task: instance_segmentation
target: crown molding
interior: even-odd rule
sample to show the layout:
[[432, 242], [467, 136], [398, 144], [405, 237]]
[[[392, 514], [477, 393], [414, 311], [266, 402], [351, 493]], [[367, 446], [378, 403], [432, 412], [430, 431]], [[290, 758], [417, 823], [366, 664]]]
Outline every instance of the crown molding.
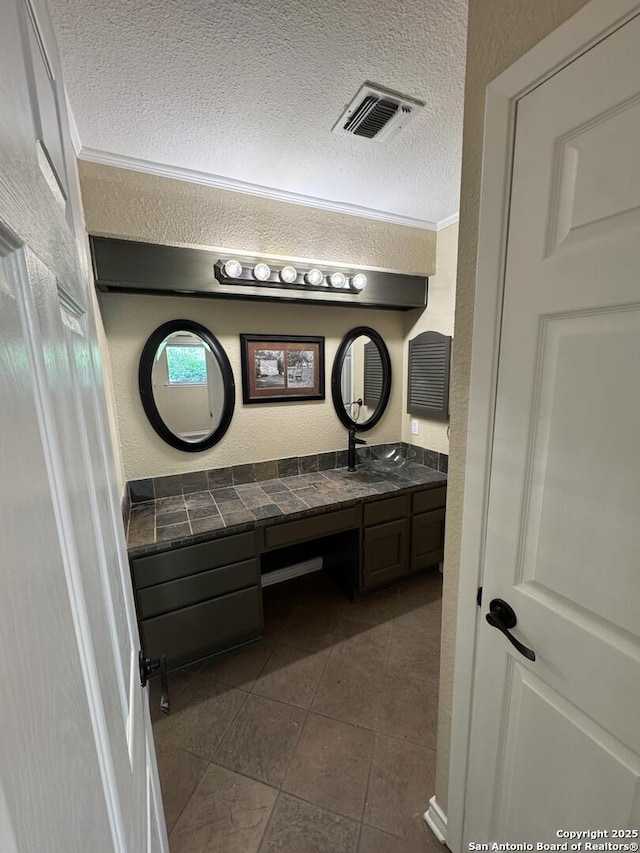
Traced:
[[79, 157], [82, 149], [82, 146], [74, 114], [70, 102], [67, 90], [64, 87], [64, 97], [67, 116], [67, 120], [72, 146], [76, 156]]
[[208, 173], [107, 152], [82, 146], [78, 154], [79, 160], [146, 173], [221, 189], [324, 210], [430, 231], [437, 231], [442, 223], [402, 215], [361, 206], [314, 197], [264, 186]]
[[458, 222], [459, 220], [459, 211], [450, 216], [438, 221], [436, 230], [440, 231], [449, 226]]

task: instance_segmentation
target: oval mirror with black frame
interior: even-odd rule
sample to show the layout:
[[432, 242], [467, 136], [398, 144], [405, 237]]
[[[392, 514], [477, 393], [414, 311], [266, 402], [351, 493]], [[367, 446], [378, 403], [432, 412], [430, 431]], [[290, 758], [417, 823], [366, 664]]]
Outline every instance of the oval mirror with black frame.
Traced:
[[174, 320], [164, 324], [154, 331], [144, 346], [139, 367], [139, 389], [144, 410], [155, 431], [169, 444], [177, 449], [188, 452], [199, 452], [212, 447], [224, 436], [232, 419], [235, 403], [235, 384], [229, 359], [219, 341], [203, 326], [190, 320]]
[[354, 328], [346, 334], [337, 351], [332, 370], [332, 397], [337, 416], [346, 428], [360, 431], [369, 430], [379, 422], [387, 406], [390, 394], [392, 374], [389, 352], [381, 335], [372, 328], [363, 326]]

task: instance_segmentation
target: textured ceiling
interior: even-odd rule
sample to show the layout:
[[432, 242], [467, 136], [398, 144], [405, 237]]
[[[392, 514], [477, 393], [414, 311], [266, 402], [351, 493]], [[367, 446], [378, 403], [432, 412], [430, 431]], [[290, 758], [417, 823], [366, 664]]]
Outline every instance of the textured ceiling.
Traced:
[[[467, 0], [163, 0], [49, 0], [62, 54], [67, 90], [83, 147], [224, 177], [290, 192], [433, 222], [444, 220], [458, 211]], [[364, 81], [370, 81], [424, 101], [426, 105], [412, 122], [390, 141], [379, 143], [330, 133], [336, 120]]]

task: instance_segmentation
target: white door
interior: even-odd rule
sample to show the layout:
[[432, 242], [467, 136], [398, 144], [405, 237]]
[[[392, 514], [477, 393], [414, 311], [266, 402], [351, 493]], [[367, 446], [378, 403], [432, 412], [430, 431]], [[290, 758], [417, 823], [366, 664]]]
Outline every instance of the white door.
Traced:
[[[463, 850], [472, 842], [564, 842], [558, 831], [607, 830], [610, 842], [637, 843], [640, 816], [640, 18], [635, 18], [518, 102], [486, 545], [484, 584], [476, 662]], [[518, 617], [512, 635], [535, 652], [535, 661], [527, 660], [486, 618], [492, 599], [505, 599]], [[613, 832], [626, 830], [635, 838], [614, 838]]]
[[56, 70], [59, 65], [46, 8], [11, 0], [3, 4], [0, 20], [0, 368], [0, 740], [0, 850], [6, 853], [163, 853], [167, 847], [146, 696], [139, 683], [137, 658], [139, 646], [106, 416], [74, 160], [69, 155], [68, 132]]

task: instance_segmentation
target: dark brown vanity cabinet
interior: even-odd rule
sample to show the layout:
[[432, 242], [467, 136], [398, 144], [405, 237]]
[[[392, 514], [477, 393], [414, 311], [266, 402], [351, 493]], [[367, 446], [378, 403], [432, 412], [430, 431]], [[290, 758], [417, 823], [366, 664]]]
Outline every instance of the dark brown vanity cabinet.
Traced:
[[146, 656], [153, 658], [166, 655], [169, 669], [261, 637], [262, 631], [262, 607], [259, 564], [254, 530], [201, 544], [188, 546], [132, 560], [132, 570], [142, 642]]
[[408, 574], [409, 530], [409, 518], [410, 496], [406, 495], [364, 505], [364, 527], [362, 545], [363, 549], [362, 566], [362, 591], [366, 591], [389, 584]]
[[410, 567], [411, 572], [419, 571], [442, 561], [444, 553], [445, 510], [446, 496], [446, 486], [416, 493], [412, 497], [411, 540]]
[[411, 573], [430, 567], [442, 561], [444, 550], [444, 530], [446, 486], [370, 503], [364, 505], [364, 525], [362, 549], [362, 574], [361, 591], [365, 592], [388, 584], [406, 577]]

